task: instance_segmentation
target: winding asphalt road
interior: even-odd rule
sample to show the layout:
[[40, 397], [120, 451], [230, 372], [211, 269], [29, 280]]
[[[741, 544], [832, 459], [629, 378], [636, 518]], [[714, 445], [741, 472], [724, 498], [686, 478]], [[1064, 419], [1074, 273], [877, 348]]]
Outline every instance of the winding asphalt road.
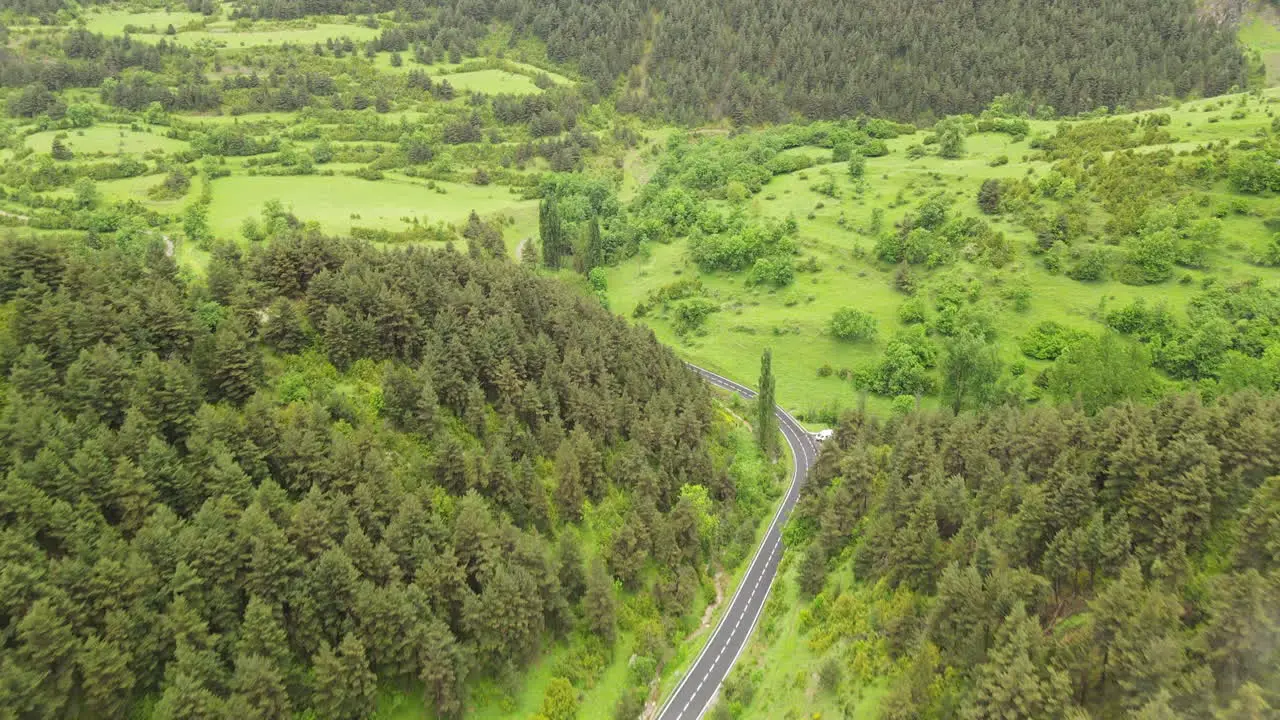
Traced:
[[[795, 460], [791, 483], [748, 569], [706, 645], [657, 715], [658, 720], [695, 720], [702, 717], [712, 704], [724, 679], [745, 647], [758, 621], [775, 577], [782, 553], [781, 533], [818, 451], [816, 441], [793, 417], [780, 407], [774, 407], [780, 428]], [[714, 386], [737, 393], [749, 399], [757, 394], [746, 387], [703, 369], [690, 365], [693, 369]]]

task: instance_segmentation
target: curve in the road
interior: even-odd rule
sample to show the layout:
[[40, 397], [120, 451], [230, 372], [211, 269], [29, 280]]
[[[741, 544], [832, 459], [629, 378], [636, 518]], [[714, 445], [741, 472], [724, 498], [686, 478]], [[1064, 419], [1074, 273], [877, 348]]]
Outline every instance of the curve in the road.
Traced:
[[[760, 617], [781, 559], [781, 533], [817, 453], [817, 447], [812, 437], [793, 417], [780, 407], [774, 407], [780, 428], [795, 460], [791, 483], [748, 569], [711, 636], [687, 673], [658, 713], [657, 720], [695, 720], [702, 717], [713, 701], [723, 681], [744, 649]], [[692, 365], [692, 369], [714, 386], [737, 393], [748, 399], [755, 397], [755, 391], [718, 375]]]

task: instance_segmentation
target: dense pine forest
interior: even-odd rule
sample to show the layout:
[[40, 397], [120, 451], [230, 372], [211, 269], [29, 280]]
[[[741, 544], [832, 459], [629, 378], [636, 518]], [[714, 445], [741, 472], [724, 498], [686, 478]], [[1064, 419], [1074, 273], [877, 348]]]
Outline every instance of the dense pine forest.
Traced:
[[[743, 0], [589, 3], [573, 0], [538, 2], [475, 0], [247, 0], [233, 6], [231, 17], [288, 20], [317, 15], [391, 13], [406, 25], [381, 33], [380, 49], [411, 51], [418, 57], [467, 54], [498, 21], [545, 42], [550, 60], [574, 66], [603, 95], [617, 94], [618, 107], [686, 122], [727, 117], [743, 122], [784, 121], [796, 113], [816, 119], [860, 114], [916, 120], [979, 110], [998, 94], [1021, 93], [1047, 115], [1078, 112], [1169, 97], [1219, 94], [1246, 84], [1246, 66], [1229, 23], [1198, 13], [1194, 0], [1121, 0], [1100, 4], [1013, 0], [982, 0], [974, 2], [900, 2], [869, 0], [847, 3], [788, 3], [772, 5]], [[64, 6], [58, 2], [23, 0], [14, 11], [48, 19]], [[192, 0], [186, 6], [196, 12], [212, 11], [214, 3]]]
[[[899, 2], [872, 0], [844, 3], [761, 3], [745, 0], [590, 3], [574, 0], [547, 2], [467, 2], [442, 2], [440, 21], [443, 27], [483, 29], [483, 24], [497, 19], [545, 39], [553, 59], [573, 62], [606, 93], [625, 75], [624, 105], [629, 109], [649, 110], [684, 121], [727, 116], [750, 122], [785, 120], [794, 111], [813, 118], [865, 114], [911, 118], [975, 111], [998, 94], [1017, 91], [1061, 111], [1076, 112], [1164, 95], [1218, 94], [1244, 82], [1245, 66], [1228, 27], [1198, 18], [1193, 0], [1126, 0], [1103, 4], [985, 0], [977, 2]], [[367, 12], [368, 3], [254, 0], [245, 4], [253, 17], [287, 18], [326, 12]], [[402, 8], [411, 15], [428, 16], [436, 9], [426, 2], [384, 3], [381, 9]]]
[[660, 661], [711, 560], [728, 549], [745, 554], [768, 500], [760, 487], [732, 482], [731, 448], [700, 382], [645, 331], [630, 328], [588, 300], [505, 262], [446, 251], [385, 252], [284, 226], [266, 247], [246, 254], [225, 246], [201, 282], [185, 281], [157, 239], [144, 254], [9, 237], [0, 256], [0, 291], [7, 307], [3, 355], [8, 377], [0, 418], [4, 578], [0, 616], [0, 692], [3, 717], [124, 717], [147, 697], [155, 718], [285, 718], [308, 708], [322, 718], [363, 718], [371, 713], [378, 684], [419, 683], [438, 717], [459, 715], [468, 676], [514, 677], [547, 643], [580, 634], [579, 674], [589, 676], [610, 654], [623, 593], [647, 598], [628, 612], [625, 627], [644, 636], [639, 652]]
[[[1280, 553], [1279, 404], [1275, 397], [1240, 393], [1206, 405], [1193, 396], [1170, 397], [1153, 406], [1123, 404], [1090, 417], [1078, 408], [1000, 410], [979, 414], [920, 413], [885, 424], [855, 413], [842, 422], [822, 456], [800, 506], [792, 540], [807, 547], [797, 561], [801, 595], [813, 599], [805, 617], [811, 643], [830, 653], [829, 685], [854, 687], [881, 672], [895, 677], [879, 708], [881, 718], [1270, 718], [1280, 684]], [[746, 695], [752, 680], [743, 678], [730, 696]]]

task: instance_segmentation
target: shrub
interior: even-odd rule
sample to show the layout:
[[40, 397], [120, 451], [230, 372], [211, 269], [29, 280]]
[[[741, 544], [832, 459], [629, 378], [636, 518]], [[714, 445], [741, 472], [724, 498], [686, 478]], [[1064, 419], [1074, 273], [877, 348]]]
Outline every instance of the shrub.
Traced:
[[907, 295], [914, 295], [917, 289], [917, 285], [915, 275], [909, 266], [905, 262], [900, 264], [895, 272], [893, 281], [895, 289]]
[[871, 140], [862, 147], [861, 154], [866, 157], [881, 157], [889, 154], [888, 145], [881, 140]]
[[1207, 262], [1208, 254], [1220, 246], [1222, 238], [1222, 226], [1220, 220], [1213, 218], [1203, 218], [1196, 221], [1183, 231], [1183, 240], [1179, 247], [1178, 254], [1178, 262], [1183, 265], [1194, 267], [1204, 267]]
[[906, 415], [916, 409], [916, 397], [909, 395], [900, 395], [893, 398], [891, 406], [892, 412], [896, 415]]
[[898, 319], [902, 324], [907, 325], [924, 323], [926, 320], [926, 309], [924, 303], [918, 298], [910, 298], [898, 308]]
[[813, 163], [811, 159], [806, 155], [802, 153], [788, 153], [774, 156], [769, 162], [767, 166], [771, 173], [775, 175], [784, 174], [801, 170], [811, 167]]
[[838, 657], [829, 657], [821, 665], [819, 671], [819, 685], [825, 691], [834, 693], [838, 688], [842, 679], [842, 670]]
[[654, 658], [644, 655], [637, 655], [631, 662], [628, 672], [629, 679], [632, 685], [640, 686], [648, 684], [654, 677], [657, 667], [657, 662]]
[[73, 127], [80, 128], [86, 128], [92, 126], [96, 119], [96, 112], [91, 104], [83, 103], [75, 103], [68, 107], [66, 113], [66, 117]]
[[74, 154], [67, 145], [63, 141], [65, 134], [61, 133], [53, 138], [50, 152], [53, 159], [61, 161], [66, 161], [74, 159]]
[[1020, 282], [1006, 288], [1002, 295], [1003, 298], [1009, 301], [1016, 312], [1025, 312], [1030, 309], [1030, 302], [1032, 295], [1031, 287], [1025, 282]]
[[1251, 261], [1256, 264], [1269, 267], [1276, 267], [1280, 266], [1280, 232], [1273, 236], [1261, 250], [1252, 255]]
[[1079, 281], [1095, 281], [1102, 280], [1105, 276], [1108, 263], [1108, 254], [1103, 248], [1094, 247], [1079, 253], [1074, 262], [1067, 267], [1065, 274], [1072, 279]]
[[937, 351], [925, 336], [922, 330], [916, 327], [916, 332], [903, 332], [888, 343], [880, 362], [870, 368], [859, 371], [854, 378], [856, 384], [880, 395], [892, 397], [902, 395], [927, 395], [936, 389], [936, 381], [929, 371], [936, 362]]
[[1019, 342], [1022, 353], [1034, 359], [1047, 360], [1054, 360], [1073, 344], [1088, 335], [1084, 333], [1064, 326], [1054, 321], [1044, 321], [1035, 326], [1031, 332], [1021, 338]]
[[814, 192], [828, 197], [835, 198], [839, 196], [838, 188], [832, 178], [828, 177], [825, 179], [809, 188]]
[[349, 175], [371, 181], [378, 181], [383, 179], [384, 175], [382, 171], [372, 166], [364, 166], [348, 173]]
[[863, 129], [870, 138], [885, 139], [891, 139], [896, 138], [900, 134], [898, 126], [891, 121], [877, 118], [867, 121]]
[[932, 230], [936, 229], [946, 222], [948, 215], [948, 210], [950, 202], [945, 193], [939, 192], [931, 196], [919, 206], [916, 216], [916, 223], [922, 227]]
[[835, 312], [827, 324], [827, 332], [838, 339], [851, 342], [874, 341], [878, 331], [876, 319], [869, 314], [850, 307], [842, 307]]
[[615, 708], [614, 715], [615, 720], [633, 720], [643, 714], [648, 691], [647, 685], [630, 687], [619, 700]]
[[753, 223], [725, 228], [716, 232], [694, 232], [689, 241], [689, 253], [701, 269], [708, 271], [720, 270], [737, 271], [751, 267], [758, 258], [772, 255], [783, 256], [791, 253], [795, 247], [790, 237], [793, 233], [790, 224], [771, 221]]
[[1030, 132], [1030, 125], [1026, 119], [1018, 118], [985, 118], [978, 121], [977, 128], [979, 132], [992, 132], [1009, 134], [1015, 142], [1023, 140]]
[[775, 287], [784, 287], [794, 281], [794, 268], [791, 258], [783, 256], [771, 256], [757, 259], [749, 272], [747, 280], [748, 284], [766, 284]]
[[701, 330], [708, 316], [719, 309], [718, 305], [706, 297], [691, 297], [671, 303], [671, 310], [674, 328], [679, 335], [687, 335]]
[[1157, 338], [1170, 337], [1176, 328], [1176, 322], [1172, 314], [1164, 304], [1148, 307], [1144, 299], [1139, 298], [1123, 308], [1112, 311], [1106, 315], [1105, 324], [1116, 332], [1126, 335], [1131, 335], [1145, 342]]
[[164, 181], [148, 190], [148, 196], [157, 200], [175, 199], [184, 196], [188, 191], [191, 184], [190, 177], [185, 168], [178, 166], [169, 172]]
[[866, 164], [866, 160], [863, 153], [854, 153], [849, 157], [848, 164], [848, 173], [850, 177], [855, 180], [860, 180], [865, 176]]
[[597, 267], [591, 269], [588, 274], [588, 281], [592, 289], [597, 293], [604, 293], [607, 289], [607, 276], [603, 268]]
[[1257, 193], [1280, 190], [1280, 168], [1274, 158], [1263, 152], [1255, 152], [1236, 156], [1232, 159], [1228, 172], [1228, 181], [1233, 190], [1244, 193]]
[[981, 186], [977, 199], [980, 209], [987, 214], [998, 214], [1001, 209], [1001, 202], [1003, 194], [1003, 186], [1000, 180], [994, 178], [985, 180]]
[[1128, 265], [1128, 271], [1122, 279], [1133, 284], [1149, 284], [1161, 282], [1171, 277], [1174, 265], [1178, 255], [1178, 246], [1176, 234], [1170, 228], [1157, 231], [1145, 233], [1131, 240], [1126, 249], [1126, 258]]
[[965, 153], [965, 130], [963, 121], [956, 117], [949, 117], [938, 123], [935, 128], [938, 138], [938, 154], [940, 158], [953, 159], [962, 157]]
[[749, 706], [754, 698], [758, 683], [757, 671], [753, 673], [749, 664], [743, 664], [734, 669], [724, 681], [724, 698], [731, 704], [741, 707]]

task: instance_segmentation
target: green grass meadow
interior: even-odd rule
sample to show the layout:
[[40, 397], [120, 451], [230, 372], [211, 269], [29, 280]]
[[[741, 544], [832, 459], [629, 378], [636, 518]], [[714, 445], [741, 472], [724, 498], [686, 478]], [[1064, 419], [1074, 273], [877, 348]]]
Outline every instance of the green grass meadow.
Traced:
[[[129, 26], [145, 30], [155, 29], [155, 33], [142, 32], [138, 34], [151, 38], [163, 36], [171, 42], [190, 47], [205, 42], [230, 49], [277, 45], [322, 43], [329, 38], [348, 37], [356, 41], [373, 39], [379, 30], [363, 26], [336, 22], [255, 24], [249, 29], [238, 29], [233, 23], [203, 16], [199, 13], [171, 11], [132, 12], [121, 10], [90, 12], [86, 17], [85, 26], [89, 31], [110, 35], [123, 35]], [[187, 24], [204, 22], [204, 30], [182, 30]], [[174, 36], [164, 35], [170, 24], [177, 31]]]
[[352, 226], [404, 231], [410, 225], [404, 218], [416, 218], [427, 223], [443, 222], [461, 227], [472, 210], [485, 217], [498, 214], [511, 216], [527, 229], [531, 217], [536, 228], [536, 201], [521, 200], [508, 189], [497, 185], [483, 186], [436, 181], [434, 190], [421, 180], [391, 179], [372, 181], [346, 176], [299, 176], [281, 177], [234, 175], [214, 181], [210, 217], [211, 227], [219, 237], [236, 238], [245, 217], [257, 216], [264, 202], [274, 198], [303, 219], [316, 221], [328, 233], [349, 233]]
[[1242, 44], [1248, 48], [1257, 52], [1265, 70], [1265, 80], [1268, 85], [1275, 85], [1280, 82], [1280, 29], [1277, 25], [1280, 15], [1275, 8], [1264, 2], [1258, 2], [1252, 11], [1247, 14], [1241, 24], [1238, 35]]
[[321, 23], [311, 27], [292, 28], [288, 27], [251, 31], [234, 31], [230, 28], [214, 26], [208, 30], [181, 32], [172, 38], [174, 42], [189, 47], [205, 42], [232, 50], [252, 47], [290, 44], [301, 45], [310, 45], [346, 36], [354, 40], [369, 40], [375, 37], [378, 31], [364, 26], [332, 23]]
[[442, 80], [447, 80], [457, 91], [493, 94], [534, 94], [542, 92], [529, 77], [499, 69], [487, 69], [474, 71], [456, 73], [441, 77]]
[[65, 132], [64, 144], [75, 153], [93, 156], [106, 155], [144, 154], [150, 151], [172, 152], [188, 148], [187, 142], [166, 137], [160, 133], [164, 128], [133, 129], [128, 125], [100, 124], [88, 128], [65, 131], [48, 131], [31, 134], [25, 138], [25, 145], [38, 152], [49, 153], [54, 137]]
[[494, 64], [481, 58], [468, 58], [456, 63], [444, 61], [427, 64], [421, 64], [411, 59], [407, 53], [401, 53], [402, 63], [399, 67], [393, 65], [391, 59], [392, 53], [382, 52], [373, 57], [373, 66], [380, 71], [391, 73], [406, 73], [415, 69], [424, 71], [435, 80], [447, 80], [457, 91], [486, 93], [531, 94], [542, 92], [533, 82], [531, 78], [544, 73], [554, 82], [561, 85], [572, 84], [573, 80], [553, 71], [545, 70], [535, 65], [507, 59], [497, 61], [498, 67], [475, 67], [479, 65]]
[[[720, 307], [699, 335], [681, 338], [668, 321], [654, 314], [642, 320], [686, 359], [745, 383], [754, 384], [763, 348], [772, 347], [780, 403], [800, 412], [853, 407], [862, 400], [854, 386], [834, 373], [820, 378], [819, 368], [854, 369], [870, 364], [901, 326], [896, 313], [907, 297], [893, 288], [894, 267], [874, 259], [875, 236], [866, 231], [876, 208], [884, 211], [883, 227], [890, 228], [926, 198], [940, 191], [953, 196], [952, 215], [982, 216], [975, 197], [985, 178], [1042, 177], [1053, 167], [1049, 162], [1029, 160], [1028, 139], [1017, 143], [1005, 134], [981, 133], [966, 137], [966, 156], [953, 161], [930, 155], [911, 160], [905, 150], [923, 139], [923, 132], [888, 140], [890, 155], [869, 159], [861, 190], [846, 174], [845, 163], [829, 163], [830, 151], [815, 147], [790, 150], [827, 162], [774, 178], [747, 202], [747, 213], [798, 221], [798, 264], [812, 257], [818, 270], [797, 272], [793, 284], [781, 289], [748, 285], [746, 273], [702, 272], [689, 258], [685, 239], [651, 247], [608, 271], [609, 299], [613, 310], [626, 316], [653, 291], [682, 278], [698, 277]], [[1040, 322], [1051, 320], [1076, 329], [1098, 333], [1104, 312], [1142, 297], [1152, 304], [1166, 302], [1178, 312], [1200, 289], [1200, 280], [1212, 276], [1229, 281], [1258, 276], [1269, 283], [1280, 279], [1280, 270], [1249, 265], [1244, 258], [1270, 237], [1261, 220], [1280, 211], [1273, 197], [1245, 198], [1248, 214], [1230, 214], [1223, 219], [1224, 243], [1207, 270], [1178, 269], [1173, 281], [1137, 287], [1112, 280], [1084, 283], [1050, 272], [1025, 249], [1035, 242], [1031, 232], [1003, 217], [983, 217], [1012, 241], [1016, 249], [1014, 261], [998, 270], [961, 261], [935, 270], [916, 270], [923, 281], [944, 275], [981, 280], [983, 298], [1004, 307], [999, 295], [1011, 284], [1025, 281], [1032, 289], [1031, 308], [1024, 313], [1002, 308], [995, 318], [1003, 362], [1024, 362], [1031, 374], [1048, 364], [1021, 356], [1016, 340]], [[1179, 153], [1209, 142], [1243, 140], [1269, 124], [1280, 90], [1269, 90], [1240, 108], [1240, 95], [1189, 102], [1168, 109], [1173, 144], [1140, 148], [1145, 153], [1167, 146]], [[878, 322], [879, 334], [875, 342], [840, 342], [823, 331], [833, 312], [846, 305], [872, 314]], [[865, 404], [872, 412], [888, 412], [891, 399], [869, 395]], [[1223, 184], [1204, 193], [1216, 204], [1235, 198]], [[837, 198], [822, 194], [811, 188], [830, 177], [837, 186]], [[1052, 134], [1058, 122], [1032, 121], [1032, 133]], [[635, 173], [647, 171], [642, 157], [636, 155], [626, 166]], [[1099, 231], [1106, 218], [1100, 214], [1090, 222]]]
[[196, 12], [165, 10], [146, 12], [132, 12], [117, 10], [103, 10], [86, 14], [85, 28], [89, 31], [106, 35], [123, 35], [127, 26], [133, 26], [137, 28], [155, 28], [158, 33], [163, 33], [170, 24], [179, 29], [188, 24], [205, 20], [204, 16]]

